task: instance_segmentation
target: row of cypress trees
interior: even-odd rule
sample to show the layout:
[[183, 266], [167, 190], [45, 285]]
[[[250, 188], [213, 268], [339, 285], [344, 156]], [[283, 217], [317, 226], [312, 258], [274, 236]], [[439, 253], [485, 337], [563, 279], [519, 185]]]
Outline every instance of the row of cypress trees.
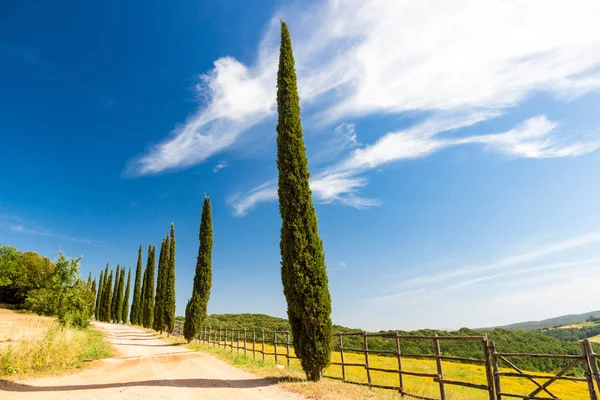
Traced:
[[131, 279], [131, 268], [127, 275], [127, 283], [125, 286], [125, 269], [117, 265], [116, 271], [109, 271], [108, 266], [101, 272], [94, 307], [94, 313], [97, 320], [105, 322], [125, 323], [129, 320], [132, 324], [170, 333], [173, 331], [175, 323], [175, 259], [176, 249], [174, 224], [171, 224], [170, 232], [163, 239], [159, 255], [158, 273], [156, 291], [155, 287], [156, 249], [154, 245], [149, 245], [146, 267], [142, 273], [142, 246], [139, 247], [131, 310], [129, 306]]
[[[127, 284], [125, 286], [125, 267], [121, 268], [118, 264], [115, 271], [109, 271], [109, 265], [107, 264], [105, 270], [101, 272], [94, 305], [94, 313], [96, 320], [105, 322], [126, 323], [128, 319], [130, 284], [130, 276], [131, 272], [129, 269]], [[92, 285], [92, 290], [95, 291], [95, 279]], [[113, 288], [113, 272], [115, 279]]]

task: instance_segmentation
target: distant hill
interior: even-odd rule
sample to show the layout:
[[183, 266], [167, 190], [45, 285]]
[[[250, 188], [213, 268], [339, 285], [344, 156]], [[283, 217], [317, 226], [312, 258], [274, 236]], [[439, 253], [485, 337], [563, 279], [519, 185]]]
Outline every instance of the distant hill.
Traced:
[[581, 314], [571, 314], [538, 321], [530, 321], [522, 322], [501, 326], [489, 328], [482, 328], [485, 329], [501, 328], [511, 330], [519, 330], [530, 331], [555, 327], [558, 326], [575, 324], [586, 321], [591, 316], [600, 316], [600, 310], [595, 311], [592, 311]]

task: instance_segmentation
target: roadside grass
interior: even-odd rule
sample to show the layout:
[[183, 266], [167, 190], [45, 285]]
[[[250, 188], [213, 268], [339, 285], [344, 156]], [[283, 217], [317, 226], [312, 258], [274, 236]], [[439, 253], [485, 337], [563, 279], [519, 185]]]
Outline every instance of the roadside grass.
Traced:
[[[92, 326], [84, 329], [66, 328], [61, 327], [55, 319], [29, 315], [9, 314], [14, 312], [2, 310], [2, 317], [7, 317], [11, 324], [11, 329], [3, 331], [3, 340], [0, 346], [0, 378], [9, 378], [13, 379], [46, 374], [52, 374], [82, 367], [84, 362], [104, 358], [110, 357], [113, 351], [112, 347], [103, 337], [101, 333]], [[24, 334], [24, 327], [30, 327], [28, 334]]]
[[[275, 380], [286, 390], [301, 394], [309, 398], [326, 400], [343, 398], [384, 400], [401, 398], [396, 391], [381, 389], [373, 389], [326, 378], [317, 383], [307, 382], [298, 360], [292, 360], [288, 368], [285, 356], [286, 347], [278, 346], [278, 358], [279, 366], [275, 363], [274, 356], [265, 356], [264, 362], [261, 354], [256, 351], [254, 360], [251, 343], [247, 343], [246, 356], [242, 347], [240, 350], [215, 346], [195, 341], [189, 344], [181, 338], [163, 335], [160, 337], [194, 350], [208, 353], [230, 364], [259, 376]], [[443, 361], [443, 368], [445, 379], [482, 384], [486, 384], [485, 368], [481, 365]], [[430, 378], [423, 378], [403, 375], [404, 390], [422, 397], [439, 398], [439, 385]], [[560, 380], [551, 384], [548, 389], [560, 398], [568, 398], [574, 400], [584, 400], [589, 399], [586, 383]], [[502, 391], [526, 396], [538, 387], [526, 378], [513, 377], [502, 377]], [[446, 385], [447, 400], [477, 399], [486, 400], [490, 397], [486, 391], [457, 386]], [[435, 360], [422, 360], [403, 358], [402, 363], [403, 370], [412, 372], [437, 373]], [[391, 373], [372, 371], [372, 382], [379, 385], [398, 386], [399, 378], [397, 373]], [[397, 358], [369, 355], [370, 367], [393, 369], [397, 369]], [[368, 383], [365, 369], [361, 367], [346, 367], [346, 378], [350, 381]], [[364, 363], [364, 355], [360, 354], [345, 352], [344, 356], [347, 363]], [[331, 366], [325, 370], [325, 375], [342, 378], [341, 366]], [[340, 362], [340, 352], [332, 352], [332, 361]], [[274, 346], [265, 343], [265, 352], [274, 353]], [[507, 368], [500, 368], [504, 372], [517, 372]], [[535, 375], [554, 376], [550, 374], [536, 372]], [[537, 379], [541, 384], [545, 383], [545, 379]], [[256, 345], [256, 350], [260, 349], [260, 345]]]

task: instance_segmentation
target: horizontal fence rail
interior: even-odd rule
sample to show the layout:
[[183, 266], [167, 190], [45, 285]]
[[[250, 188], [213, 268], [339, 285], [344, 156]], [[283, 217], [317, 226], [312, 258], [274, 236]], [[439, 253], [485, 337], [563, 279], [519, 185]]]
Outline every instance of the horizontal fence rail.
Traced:
[[[401, 335], [397, 332], [370, 333], [364, 332], [335, 333], [334, 352], [338, 361], [332, 361], [330, 365], [341, 368], [341, 376], [325, 375], [325, 377], [372, 388], [397, 390], [403, 396], [425, 400], [446, 400], [448, 387], [465, 387], [479, 392], [482, 399], [499, 400], [512, 398], [523, 399], [562, 399], [554, 393], [551, 385], [561, 381], [578, 382], [586, 385], [590, 400], [599, 400], [597, 393], [600, 389], [600, 354], [595, 354], [588, 339], [581, 341], [581, 355], [506, 353], [498, 352], [493, 342], [488, 339], [487, 335], [473, 336], [415, 336]], [[298, 360], [293, 349], [291, 332], [233, 328], [214, 328], [204, 325], [196, 338], [200, 342], [264, 361], [267, 355], [278, 364], [290, 364], [291, 360]], [[535, 358], [562, 360], [566, 364], [559, 372], [552, 374], [525, 372], [516, 365], [514, 359]], [[444, 362], [474, 364], [483, 367], [482, 382], [473, 382], [445, 377]], [[479, 351], [480, 357], [461, 357], [443, 354], [442, 345], [451, 342], [471, 342]], [[416, 379], [430, 379], [437, 387], [438, 397], [431, 397], [418, 393], [411, 393], [407, 388], [405, 377]], [[508, 379], [524, 379], [536, 388], [526, 395], [502, 390], [503, 382]], [[404, 343], [426, 342], [431, 344], [431, 354], [416, 354], [402, 351]], [[408, 360], [431, 360], [436, 363], [432, 371], [412, 370], [402, 363]], [[372, 371], [396, 376], [396, 384], [382, 384], [374, 382]], [[392, 341], [394, 350], [371, 348], [369, 340]], [[393, 367], [377, 365], [371, 356], [382, 356], [389, 360], [395, 359]], [[172, 335], [183, 337], [183, 321], [176, 321]], [[358, 369], [364, 372], [362, 381], [351, 377], [349, 371]], [[578, 367], [583, 367], [584, 376], [566, 375]], [[353, 340], [353, 348], [347, 345], [348, 340]], [[572, 397], [561, 397], [568, 400]]]

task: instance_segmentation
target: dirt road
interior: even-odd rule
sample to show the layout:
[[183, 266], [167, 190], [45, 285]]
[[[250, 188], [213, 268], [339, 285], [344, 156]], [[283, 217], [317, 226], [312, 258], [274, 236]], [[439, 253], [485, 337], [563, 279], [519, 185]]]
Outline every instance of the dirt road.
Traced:
[[45, 378], [19, 382], [0, 387], [0, 396], [1, 400], [47, 399], [54, 400], [75, 399], [79, 400], [90, 399], [175, 399], [179, 400], [192, 399], [236, 399], [299, 400], [303, 397], [284, 391], [270, 381], [242, 371], [206, 354], [191, 351], [181, 347], [167, 343], [139, 329], [127, 326], [97, 323], [98, 327], [104, 331], [119, 353], [118, 357], [94, 362], [94, 365], [79, 373], [61, 377]]

